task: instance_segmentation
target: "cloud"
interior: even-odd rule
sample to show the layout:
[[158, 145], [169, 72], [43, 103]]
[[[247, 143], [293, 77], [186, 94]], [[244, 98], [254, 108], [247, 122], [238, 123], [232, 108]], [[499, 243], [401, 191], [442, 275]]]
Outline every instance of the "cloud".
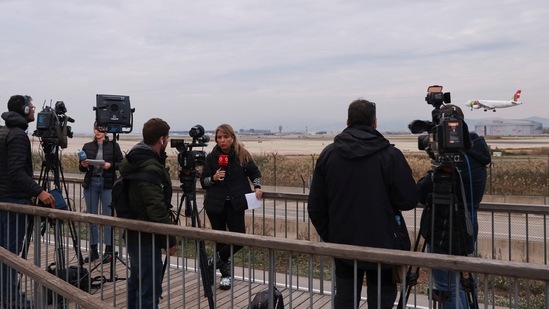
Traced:
[[[130, 94], [137, 129], [151, 116], [164, 118], [177, 130], [186, 130], [198, 122], [210, 129], [225, 121], [239, 127], [277, 130], [278, 126], [297, 130], [306, 126], [320, 128], [345, 122], [346, 108], [352, 100], [361, 97], [378, 102], [379, 117], [390, 123], [402, 123], [404, 128], [410, 119], [429, 117], [431, 108], [423, 100], [428, 84], [443, 84], [457, 105], [473, 97], [504, 99], [521, 87], [525, 104], [510, 112], [501, 110], [500, 117], [544, 116], [543, 101], [549, 94], [544, 81], [549, 62], [545, 54], [549, 44], [547, 15], [549, 8], [542, 0], [529, 1], [528, 6], [519, 1], [317, 1], [160, 1], [29, 1], [0, 1], [0, 62], [3, 73], [0, 77], [0, 100], [6, 102], [10, 95], [17, 93], [31, 94], [37, 103], [64, 100], [70, 115], [78, 121], [73, 125], [75, 132], [88, 132], [94, 120], [95, 93]], [[485, 117], [479, 111], [466, 116]]]

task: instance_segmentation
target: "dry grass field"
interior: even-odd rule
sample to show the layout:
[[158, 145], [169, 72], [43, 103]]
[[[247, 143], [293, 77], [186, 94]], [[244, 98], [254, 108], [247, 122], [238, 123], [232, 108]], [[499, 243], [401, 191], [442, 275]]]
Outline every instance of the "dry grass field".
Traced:
[[[516, 195], [549, 195], [549, 137], [510, 138], [488, 138], [487, 142], [494, 153], [493, 163], [489, 168], [489, 186], [487, 190], [493, 194]], [[305, 187], [313, 170], [316, 160], [323, 149], [333, 141], [333, 136], [295, 136], [287, 137], [265, 136], [241, 137], [241, 140], [254, 155], [254, 159], [262, 171], [262, 181], [264, 185], [294, 187]], [[403, 151], [413, 171], [416, 181], [430, 169], [430, 161], [425, 152], [417, 150], [417, 137], [410, 135], [388, 135], [387, 137], [395, 146]], [[86, 142], [91, 141], [91, 136], [76, 136], [68, 141], [69, 146], [65, 149], [61, 149], [63, 169], [68, 173], [78, 172], [77, 167], [78, 163], [76, 153]], [[179, 168], [176, 149], [168, 148], [168, 164], [173, 178], [176, 179]], [[126, 152], [139, 141], [139, 136], [121, 135], [118, 142], [122, 150]], [[41, 146], [38, 138], [31, 137], [33, 151], [38, 154], [35, 160], [35, 170], [39, 170], [42, 159], [40, 155]], [[210, 152], [215, 143], [211, 141], [204, 151]], [[171, 136], [171, 138], [184, 138], [186, 143], [191, 141], [187, 136]]]

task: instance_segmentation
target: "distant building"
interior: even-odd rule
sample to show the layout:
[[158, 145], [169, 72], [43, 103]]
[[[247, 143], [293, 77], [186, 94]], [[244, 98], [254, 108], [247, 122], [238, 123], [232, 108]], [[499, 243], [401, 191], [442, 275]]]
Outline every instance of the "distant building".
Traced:
[[483, 121], [476, 123], [474, 131], [482, 136], [512, 136], [535, 135], [539, 135], [543, 133], [543, 127], [542, 123], [528, 120], [499, 119], [498, 119], [496, 120], [489, 120]]

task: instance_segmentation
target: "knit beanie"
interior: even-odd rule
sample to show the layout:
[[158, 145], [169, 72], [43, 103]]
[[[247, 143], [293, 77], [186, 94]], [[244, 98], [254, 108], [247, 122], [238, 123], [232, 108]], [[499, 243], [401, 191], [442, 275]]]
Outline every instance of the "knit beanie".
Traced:
[[9, 111], [13, 111], [18, 113], [22, 115], [26, 115], [24, 113], [24, 107], [26, 104], [26, 100], [25, 96], [21, 95], [14, 95], [10, 97], [10, 98], [7, 105]]

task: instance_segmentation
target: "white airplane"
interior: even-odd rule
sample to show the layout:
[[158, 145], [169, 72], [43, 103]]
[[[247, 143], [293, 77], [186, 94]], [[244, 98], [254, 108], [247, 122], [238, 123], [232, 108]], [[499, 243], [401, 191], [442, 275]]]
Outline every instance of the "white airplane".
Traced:
[[475, 109], [479, 109], [483, 108], [484, 111], [493, 110], [494, 113], [497, 108], [504, 108], [516, 106], [523, 104], [519, 101], [521, 94], [521, 90], [517, 90], [511, 100], [477, 100], [479, 99], [472, 100], [468, 100], [465, 105], [471, 108], [471, 110]]

